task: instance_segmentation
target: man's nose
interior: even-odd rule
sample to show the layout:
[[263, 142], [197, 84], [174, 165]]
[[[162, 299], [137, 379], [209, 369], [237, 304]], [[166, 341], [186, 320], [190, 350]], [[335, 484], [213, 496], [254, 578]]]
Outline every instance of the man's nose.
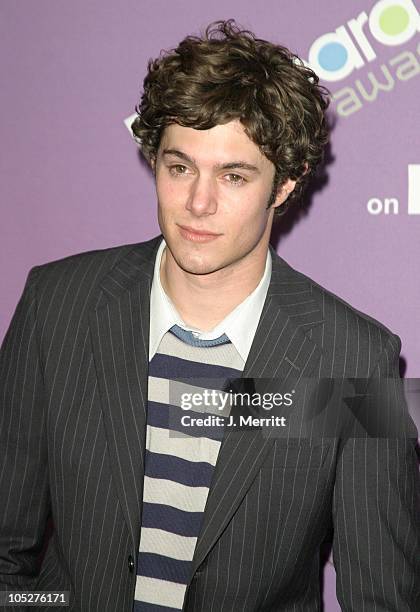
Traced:
[[214, 214], [217, 210], [216, 186], [213, 179], [210, 177], [198, 176], [195, 180], [191, 187], [186, 208], [196, 216], [204, 216]]

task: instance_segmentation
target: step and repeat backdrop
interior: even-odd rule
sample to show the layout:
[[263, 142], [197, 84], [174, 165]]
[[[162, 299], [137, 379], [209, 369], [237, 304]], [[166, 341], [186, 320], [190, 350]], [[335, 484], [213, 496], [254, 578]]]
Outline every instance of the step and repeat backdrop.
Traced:
[[[152, 177], [126, 127], [139, 99], [148, 59], [177, 44], [185, 35], [201, 32], [210, 21], [232, 18], [261, 37], [288, 46], [316, 71], [332, 95], [330, 117], [333, 128], [325, 166], [301, 208], [281, 221], [274, 242], [279, 254], [294, 266], [360, 310], [376, 318], [402, 338], [401, 368], [411, 406], [420, 396], [420, 254], [420, 25], [418, 7], [413, 0], [287, 1], [215, 0], [208, 2], [189, 0], [71, 0], [38, 0], [34, 2], [2, 2], [0, 6], [1, 117], [0, 340], [4, 336], [30, 267], [74, 253], [145, 240], [159, 233], [156, 217], [156, 199]], [[340, 610], [335, 598], [335, 574], [330, 561], [325, 568], [324, 600], [326, 612]]]

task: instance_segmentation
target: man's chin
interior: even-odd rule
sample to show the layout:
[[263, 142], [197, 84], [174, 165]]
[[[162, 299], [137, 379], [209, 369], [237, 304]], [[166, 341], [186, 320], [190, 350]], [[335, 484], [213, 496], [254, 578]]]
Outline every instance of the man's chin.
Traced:
[[206, 262], [199, 263], [195, 262], [189, 262], [177, 261], [178, 265], [184, 272], [195, 275], [207, 275], [215, 272], [221, 268], [214, 264], [212, 265]]
[[171, 245], [167, 242], [168, 254], [173, 263], [181, 270], [186, 273], [194, 275], [208, 275], [216, 272], [226, 267], [226, 259], [220, 256], [216, 249], [212, 248], [194, 248], [193, 244], [191, 248], [185, 248], [184, 245]]
[[223, 262], [211, 260], [210, 262], [208, 258], [200, 257], [195, 257], [190, 255], [179, 253], [174, 255], [174, 260], [179, 268], [186, 273], [197, 275], [207, 275], [215, 272], [223, 268]]

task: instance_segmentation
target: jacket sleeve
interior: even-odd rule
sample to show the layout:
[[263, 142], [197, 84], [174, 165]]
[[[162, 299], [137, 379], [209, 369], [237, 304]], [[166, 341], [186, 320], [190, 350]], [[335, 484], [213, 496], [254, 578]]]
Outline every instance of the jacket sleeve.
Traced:
[[337, 574], [337, 597], [344, 612], [414, 612], [420, 610], [420, 521], [420, 486], [416, 448], [417, 430], [408, 412], [398, 366], [401, 342], [398, 336], [392, 335], [382, 351], [368, 383], [368, 404], [363, 400], [362, 408], [373, 410], [379, 415], [397, 415], [405, 435], [392, 435], [372, 437], [351, 437], [345, 442], [337, 464], [333, 508], [334, 533], [333, 542], [333, 559]]
[[42, 548], [50, 504], [49, 497], [47, 451], [45, 433], [46, 424], [45, 419], [46, 408], [45, 404], [42, 372], [37, 335], [37, 306], [35, 288], [39, 268], [33, 268], [29, 273], [23, 292], [0, 350], [0, 590], [31, 590], [35, 586], [39, 570], [39, 558]]

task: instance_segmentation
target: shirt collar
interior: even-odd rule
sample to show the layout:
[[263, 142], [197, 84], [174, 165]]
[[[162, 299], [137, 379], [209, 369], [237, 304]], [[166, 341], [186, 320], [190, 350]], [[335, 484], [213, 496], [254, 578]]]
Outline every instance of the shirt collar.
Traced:
[[163, 289], [160, 279], [160, 267], [162, 255], [166, 245], [163, 238], [158, 249], [155, 261], [150, 300], [149, 361], [153, 358], [164, 335], [172, 326], [176, 324], [185, 329], [195, 332], [198, 338], [205, 340], [216, 338], [225, 333], [233, 344], [243, 360], [246, 362], [255, 334], [264, 304], [271, 278], [272, 260], [269, 250], [267, 250], [266, 263], [264, 273], [258, 285], [252, 293], [223, 319], [217, 326], [210, 331], [204, 332], [187, 325], [181, 318], [174, 305]]

